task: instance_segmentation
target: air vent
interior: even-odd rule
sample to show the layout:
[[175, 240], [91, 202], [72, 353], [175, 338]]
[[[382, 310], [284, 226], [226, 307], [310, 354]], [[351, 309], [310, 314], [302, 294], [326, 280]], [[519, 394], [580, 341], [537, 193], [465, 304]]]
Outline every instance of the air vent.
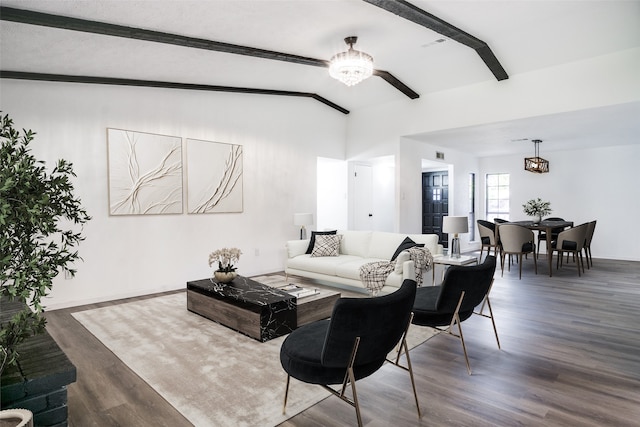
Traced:
[[442, 37], [440, 38], [439, 38], [430, 42], [426, 43], [420, 46], [424, 48], [432, 46], [446, 42], [449, 39]]

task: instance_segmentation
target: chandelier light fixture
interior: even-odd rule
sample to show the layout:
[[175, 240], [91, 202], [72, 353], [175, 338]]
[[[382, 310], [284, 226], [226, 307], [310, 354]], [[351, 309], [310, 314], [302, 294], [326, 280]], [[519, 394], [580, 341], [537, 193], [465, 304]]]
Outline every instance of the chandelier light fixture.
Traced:
[[372, 56], [366, 53], [353, 49], [353, 45], [357, 42], [357, 36], [351, 36], [344, 39], [349, 48], [347, 51], [339, 53], [333, 56], [330, 61], [329, 72], [330, 76], [340, 81], [348, 86], [353, 86], [370, 77], [373, 72], [373, 60]]
[[531, 172], [538, 173], [549, 173], [549, 161], [539, 157], [539, 144], [543, 141], [538, 139], [531, 140], [533, 141], [535, 148], [535, 157], [529, 157], [524, 159], [524, 169]]

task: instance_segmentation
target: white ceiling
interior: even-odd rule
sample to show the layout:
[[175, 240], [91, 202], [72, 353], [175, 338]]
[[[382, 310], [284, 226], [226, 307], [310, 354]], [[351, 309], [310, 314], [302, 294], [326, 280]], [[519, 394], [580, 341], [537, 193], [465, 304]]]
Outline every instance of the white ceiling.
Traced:
[[[373, 55], [376, 69], [388, 71], [425, 98], [429, 93], [486, 81], [497, 81], [475, 51], [452, 40], [433, 44], [441, 35], [360, 0], [210, 0], [206, 1], [126, 0], [0, 0], [2, 6], [12, 7], [165, 32], [327, 60], [334, 54], [345, 49], [344, 36], [359, 36], [356, 48]], [[316, 67], [142, 41], [0, 21], [1, 70], [169, 81], [173, 82], [312, 92], [350, 110], [407, 98], [403, 94], [377, 76], [350, 88], [330, 78], [326, 69]], [[409, 0], [412, 4], [487, 42], [509, 76], [640, 46], [640, 1], [573, 1], [569, 0], [447, 1]], [[511, 143], [511, 139], [536, 138], [544, 140], [566, 140], [566, 144], [556, 144], [555, 149], [565, 149], [590, 143], [584, 139], [594, 135], [609, 131], [640, 134], [639, 120], [624, 120], [639, 117], [637, 105], [627, 105], [596, 112], [570, 113], [565, 117], [551, 116], [420, 135], [415, 138], [487, 155], [532, 151], [532, 143]], [[567, 121], [581, 125], [569, 128]]]

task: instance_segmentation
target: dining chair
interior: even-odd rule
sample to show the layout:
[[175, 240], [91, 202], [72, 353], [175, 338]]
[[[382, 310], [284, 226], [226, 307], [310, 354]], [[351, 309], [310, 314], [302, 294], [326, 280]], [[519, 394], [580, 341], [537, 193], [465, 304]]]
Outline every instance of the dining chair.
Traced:
[[[564, 227], [560, 227], [552, 229], [551, 238], [547, 238], [546, 232], [540, 230], [538, 234], [537, 252], [536, 256], [539, 257], [540, 245], [541, 241], [545, 241], [545, 244], [549, 244], [549, 242], [555, 240], [560, 232], [564, 230]], [[562, 218], [558, 217], [550, 217], [543, 220], [546, 221], [566, 221]]]
[[574, 255], [579, 276], [581, 276], [580, 268], [582, 268], [582, 272], [584, 272], [584, 263], [582, 253], [585, 244], [587, 233], [588, 223], [584, 223], [559, 233], [556, 240], [551, 243], [553, 252], [557, 252], [557, 269], [562, 266], [562, 258], [565, 253]]
[[[393, 293], [378, 297], [364, 298], [341, 298], [335, 303], [331, 318], [307, 324], [293, 331], [284, 341], [281, 346], [280, 357], [281, 364], [287, 375], [283, 412], [285, 413], [291, 376], [305, 383], [320, 385], [333, 395], [350, 404], [356, 411], [358, 426], [362, 426], [362, 422], [356, 389], [356, 381], [373, 374], [387, 362], [409, 372], [419, 419], [421, 416], [406, 338], [413, 316], [412, 312], [417, 286], [415, 280], [405, 279], [401, 287]], [[388, 355], [400, 343], [395, 360], [387, 359]], [[400, 356], [404, 353], [407, 366], [399, 364]], [[346, 393], [348, 385], [351, 389], [351, 398]]]
[[[520, 225], [504, 223], [499, 226], [499, 231], [501, 246], [501, 263], [502, 277], [504, 272], [504, 261], [505, 255], [517, 255], [517, 260], [519, 264], [519, 277], [521, 280], [522, 272], [522, 255], [532, 253], [532, 257], [534, 262], [535, 274], [537, 274], [537, 262], [535, 254], [535, 250], [534, 235], [532, 231]], [[509, 272], [510, 270], [510, 261], [509, 263]]]
[[496, 225], [488, 221], [482, 220], [477, 220], [478, 227], [479, 233], [481, 240], [481, 252], [479, 260], [481, 261], [484, 248], [487, 248], [487, 256], [491, 255], [491, 249], [494, 248], [494, 256], [498, 257], [498, 252], [499, 244], [498, 239], [496, 233]]
[[591, 265], [592, 267], [591, 243], [594, 233], [596, 225], [597, 220], [595, 220], [588, 223], [587, 232], [585, 241], [584, 248], [585, 257], [587, 261], [587, 267], [589, 270]]

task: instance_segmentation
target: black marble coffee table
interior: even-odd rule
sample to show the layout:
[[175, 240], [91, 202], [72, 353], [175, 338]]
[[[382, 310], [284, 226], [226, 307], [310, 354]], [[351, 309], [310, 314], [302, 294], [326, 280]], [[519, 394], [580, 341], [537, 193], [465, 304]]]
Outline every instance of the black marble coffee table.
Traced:
[[187, 282], [187, 309], [263, 342], [276, 337], [290, 333], [297, 327], [297, 315], [296, 298], [287, 293], [242, 276], [238, 276], [231, 283], [227, 284], [216, 283], [214, 279], [205, 279]]

